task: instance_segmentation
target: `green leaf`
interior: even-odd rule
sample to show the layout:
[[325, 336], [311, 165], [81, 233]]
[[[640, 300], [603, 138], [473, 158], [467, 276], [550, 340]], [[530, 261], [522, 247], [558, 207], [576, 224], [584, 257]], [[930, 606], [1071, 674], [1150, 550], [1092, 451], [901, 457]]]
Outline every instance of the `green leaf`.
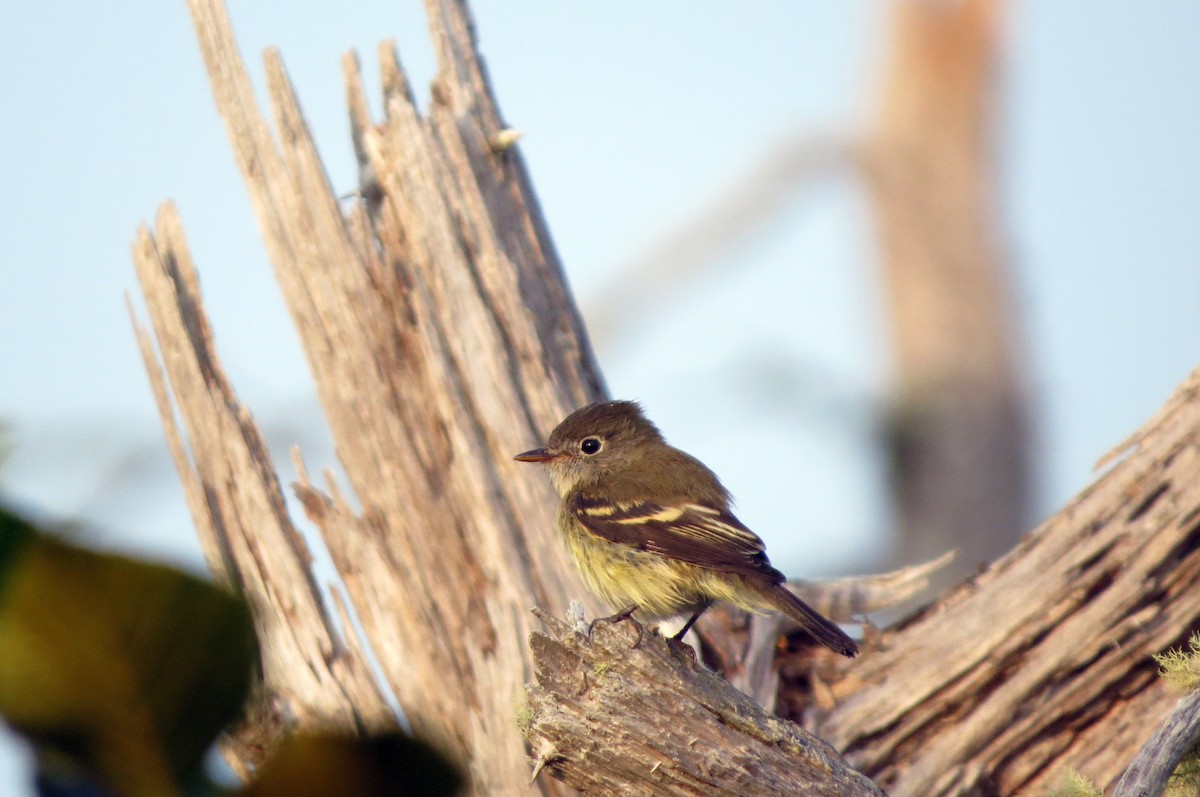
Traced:
[[0, 590], [3, 589], [5, 576], [11, 563], [25, 546], [37, 537], [37, 532], [35, 528], [22, 518], [0, 505]]
[[0, 543], [0, 560], [8, 551], [7, 569], [0, 571], [0, 714], [35, 744], [45, 774], [83, 775], [124, 795], [171, 795], [200, 771], [203, 756], [221, 729], [235, 718], [248, 692], [257, 653], [249, 612], [241, 600], [212, 585], [168, 567], [90, 551], [40, 535], [29, 537], [29, 525], [4, 513], [0, 535], [15, 528], [16, 537]]
[[421, 740], [397, 732], [368, 738], [333, 736], [298, 736], [285, 740], [263, 767], [256, 781], [238, 793], [239, 797], [341, 797], [345, 795], [369, 795], [373, 797], [450, 797], [460, 792], [464, 778], [449, 759]]

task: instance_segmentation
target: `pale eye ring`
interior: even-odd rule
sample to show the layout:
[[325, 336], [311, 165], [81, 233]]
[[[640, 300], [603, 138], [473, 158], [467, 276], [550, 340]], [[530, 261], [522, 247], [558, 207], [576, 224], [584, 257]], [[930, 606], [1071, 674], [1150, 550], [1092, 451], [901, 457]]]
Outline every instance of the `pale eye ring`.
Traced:
[[587, 437], [582, 440], [580, 444], [580, 449], [584, 454], [589, 456], [594, 455], [602, 449], [603, 445], [602, 440], [597, 437]]

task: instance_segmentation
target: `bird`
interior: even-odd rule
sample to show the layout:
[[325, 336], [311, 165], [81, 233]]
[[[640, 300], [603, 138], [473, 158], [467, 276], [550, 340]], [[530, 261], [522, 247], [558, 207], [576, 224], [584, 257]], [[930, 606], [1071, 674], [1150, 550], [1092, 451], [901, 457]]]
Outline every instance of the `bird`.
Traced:
[[515, 461], [544, 464], [560, 498], [557, 525], [586, 584], [596, 595], [620, 611], [605, 620], [655, 621], [688, 615], [685, 625], [669, 641], [677, 644], [712, 603], [722, 600], [754, 613], [780, 610], [825, 647], [850, 658], [859, 651], [853, 639], [783, 586], [787, 578], [769, 562], [763, 541], [732, 514], [730, 493], [711, 470], [693, 456], [671, 446], [634, 401], [604, 401], [575, 410], [557, 425], [544, 446], [515, 455]]

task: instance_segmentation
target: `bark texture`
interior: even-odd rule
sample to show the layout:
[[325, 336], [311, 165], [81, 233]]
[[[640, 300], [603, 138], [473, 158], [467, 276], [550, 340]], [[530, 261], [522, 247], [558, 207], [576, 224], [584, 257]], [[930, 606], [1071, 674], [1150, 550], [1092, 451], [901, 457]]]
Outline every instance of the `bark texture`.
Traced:
[[536, 684], [530, 687], [525, 725], [542, 767], [588, 795], [651, 795], [753, 797], [791, 794], [836, 797], [883, 797], [883, 792], [867, 778], [851, 769], [826, 742], [771, 714], [717, 675], [695, 664], [685, 648], [670, 648], [661, 635], [648, 633], [641, 638], [629, 623], [598, 623], [588, 639], [588, 627], [580, 621], [574, 627], [544, 613], [539, 613], [548, 631], [531, 635], [530, 642], [537, 663]]
[[[297, 491], [327, 546], [388, 683], [415, 730], [466, 764], [475, 794], [520, 794], [529, 787], [529, 764], [513, 717], [533, 669], [524, 640], [531, 630], [530, 606], [561, 610], [582, 592], [554, 532], [550, 486], [520, 470], [510, 457], [536, 442], [568, 411], [602, 396], [600, 381], [517, 151], [493, 146], [502, 124], [475, 49], [470, 19], [461, 2], [430, 0], [427, 6], [439, 64], [429, 114], [419, 115], [393, 49], [381, 48], [387, 117], [378, 125], [369, 117], [355, 57], [347, 56], [344, 69], [357, 147], [371, 179], [363, 200], [341, 207], [326, 177], [277, 51], [264, 55], [272, 122], [261, 115], [224, 9], [217, 0], [189, 0], [211, 84], [280, 284], [299, 332], [357, 509], [331, 481], [324, 493], [302, 476]], [[244, 772], [285, 724], [329, 723], [358, 728], [393, 721], [355, 646], [340, 643], [307, 567], [306, 545], [287, 518], [277, 480], [254, 424], [221, 373], [178, 218], [168, 205], [153, 232], [140, 231], [134, 256], [162, 358], [160, 365], [144, 330], [139, 336], [212, 571], [245, 589], [257, 608], [268, 657], [262, 715], [245, 732], [237, 754]], [[175, 428], [173, 399], [184, 431]]]
[[946, 593], [916, 618], [880, 636], [857, 661], [841, 666], [842, 678], [830, 687], [837, 704], [827, 715], [809, 712], [810, 727], [893, 795], [1040, 794], [1057, 784], [1068, 766], [1098, 783], [1111, 785], [1178, 698], [1158, 677], [1152, 655], [1184, 644], [1200, 623], [1200, 371], [1194, 372], [1138, 434], [1114, 451], [1106, 473], [985, 572]]
[[309, 566], [311, 558], [305, 542], [288, 515], [281, 488], [262, 436], [226, 378], [214, 348], [211, 330], [202, 309], [198, 279], [174, 205], [161, 208], [155, 234], [140, 228], [132, 252], [158, 342], [158, 353], [147, 329], [134, 318], [136, 334], [187, 501], [211, 572], [218, 580], [236, 587], [251, 601], [261, 645], [263, 677], [270, 694], [256, 709], [258, 716], [233, 739], [231, 763], [244, 778], [287, 725], [331, 727], [347, 731], [388, 729], [397, 724], [370, 672], [358, 640], [338, 634], [337, 619], [324, 603]]
[[1112, 793], [1114, 797], [1143, 797], [1161, 794], [1183, 758], [1200, 743], [1200, 691], [1194, 691], [1179, 701], [1163, 723], [1140, 750], [1118, 781]]

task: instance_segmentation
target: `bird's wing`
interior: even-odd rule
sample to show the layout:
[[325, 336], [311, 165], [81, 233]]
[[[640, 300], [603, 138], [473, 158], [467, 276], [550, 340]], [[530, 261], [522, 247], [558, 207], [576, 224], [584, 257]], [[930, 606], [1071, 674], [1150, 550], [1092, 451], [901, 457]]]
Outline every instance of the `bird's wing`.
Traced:
[[786, 579], [767, 561], [762, 540], [726, 510], [693, 502], [665, 504], [654, 502], [619, 502], [578, 494], [568, 500], [565, 508], [590, 532], [609, 541], [706, 567], [761, 578], [780, 584]]

